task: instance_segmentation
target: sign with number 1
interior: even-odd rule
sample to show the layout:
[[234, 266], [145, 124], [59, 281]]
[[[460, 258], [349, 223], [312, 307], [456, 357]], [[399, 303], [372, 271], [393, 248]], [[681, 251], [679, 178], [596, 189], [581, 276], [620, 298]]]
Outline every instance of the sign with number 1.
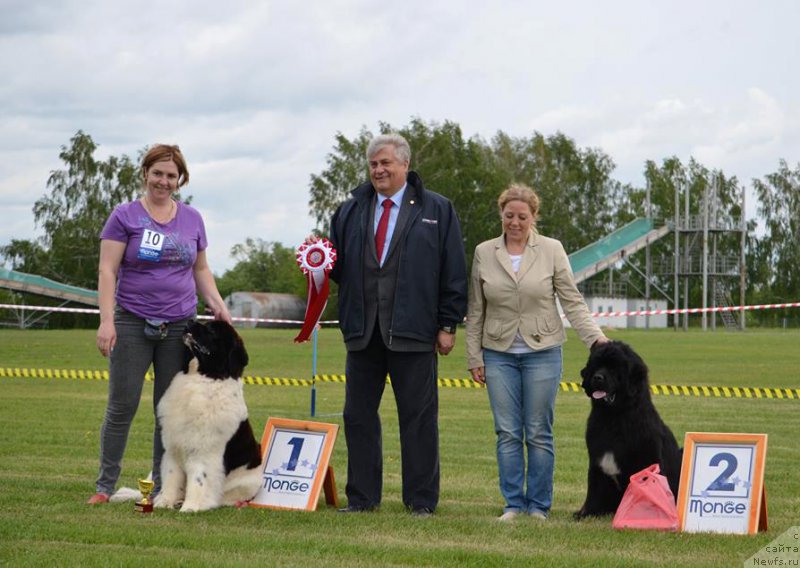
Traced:
[[325, 488], [326, 493], [334, 493], [325, 497], [330, 502], [336, 503], [333, 471], [329, 463], [339, 425], [324, 423], [276, 418], [269, 418], [262, 440], [264, 451], [262, 487], [250, 503], [251, 506], [290, 509], [316, 510], [321, 489]]
[[686, 433], [678, 500], [679, 530], [690, 532], [710, 532], [750, 534], [766, 529], [767, 514], [764, 481], [764, 470], [767, 442], [767, 434], [740, 434]]

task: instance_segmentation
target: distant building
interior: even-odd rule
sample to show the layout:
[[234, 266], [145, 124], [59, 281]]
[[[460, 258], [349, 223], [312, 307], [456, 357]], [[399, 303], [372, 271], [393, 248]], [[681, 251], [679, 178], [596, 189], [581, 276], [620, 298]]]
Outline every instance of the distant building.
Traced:
[[[593, 296], [585, 296], [586, 303], [590, 311], [594, 313], [625, 312], [644, 311], [648, 308], [645, 299], [615, 297]], [[603, 316], [594, 318], [598, 326], [622, 329], [646, 329], [648, 316], [642, 315], [621, 315], [619, 316]], [[649, 316], [649, 328], [666, 328], [668, 324], [668, 316], [663, 314]], [[667, 301], [650, 299], [649, 310], [664, 310], [668, 309]], [[569, 322], [564, 318], [565, 326], [569, 326]], [[559, 311], [563, 314], [563, 310], [559, 307]]]
[[[237, 317], [261, 319], [268, 319], [291, 320], [300, 322], [304, 319], [306, 307], [306, 300], [291, 294], [255, 292], [235, 292], [224, 299], [233, 318]], [[293, 324], [273, 322], [235, 322], [238, 327], [298, 327], [297, 323]]]
[[[614, 298], [597, 296], [585, 298], [591, 312], [623, 312], [646, 311], [648, 307], [645, 299], [629, 298]], [[648, 315], [629, 315], [627, 316], [605, 317], [595, 318], [599, 326], [634, 329], [646, 329]], [[667, 328], [667, 314], [649, 315], [649, 328]], [[668, 310], [667, 301], [651, 299], [649, 303], [649, 311]]]

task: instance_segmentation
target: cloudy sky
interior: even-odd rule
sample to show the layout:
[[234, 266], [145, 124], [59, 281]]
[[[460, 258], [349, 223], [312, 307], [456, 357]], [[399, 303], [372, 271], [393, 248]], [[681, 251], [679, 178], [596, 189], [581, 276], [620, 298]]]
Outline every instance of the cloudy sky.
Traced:
[[466, 135], [490, 138], [499, 130], [515, 136], [562, 131], [580, 146], [600, 148], [616, 162], [615, 178], [641, 186], [643, 161], [676, 155], [684, 161], [693, 156], [709, 168], [720, 168], [747, 184], [775, 170], [781, 157], [794, 166], [800, 158], [800, 79], [798, 73], [800, 3], [793, 0], [550, 1], [416, 0], [383, 3], [365, 0], [281, 1], [136, 0], [0, 0], [0, 233], [0, 244], [41, 235], [33, 220], [32, 204], [45, 193], [49, 172], [62, 166], [57, 153], [81, 129], [100, 145], [98, 158], [126, 154], [134, 158], [143, 146], [156, 142], [179, 143], [188, 159], [192, 180], [187, 190], [206, 219], [212, 269], [218, 274], [233, 266], [229, 248], [251, 236], [295, 247], [314, 225], [308, 214], [308, 177], [323, 170], [337, 131], [352, 137], [364, 126], [375, 132], [379, 120], [403, 127], [415, 116], [427, 121], [455, 120]]

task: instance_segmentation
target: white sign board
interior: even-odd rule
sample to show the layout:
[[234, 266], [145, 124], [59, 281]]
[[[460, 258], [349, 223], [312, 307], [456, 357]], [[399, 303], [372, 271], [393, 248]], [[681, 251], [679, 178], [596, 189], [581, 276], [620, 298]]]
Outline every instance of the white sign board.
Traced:
[[766, 502], [764, 490], [764, 469], [767, 439], [766, 434], [736, 434], [686, 433], [678, 501], [679, 529], [688, 532], [710, 532], [744, 534], [751, 534], [766, 526]]
[[270, 418], [266, 426], [261, 446], [265, 448], [261, 489], [250, 502], [250, 506], [290, 509], [315, 510], [322, 486], [329, 471], [329, 462], [339, 425], [295, 420]]

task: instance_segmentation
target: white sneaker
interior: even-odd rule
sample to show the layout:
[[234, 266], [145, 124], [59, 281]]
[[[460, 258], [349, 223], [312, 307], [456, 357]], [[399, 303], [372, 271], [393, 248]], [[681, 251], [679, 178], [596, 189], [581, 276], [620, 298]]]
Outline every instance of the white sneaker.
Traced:
[[496, 519], [500, 522], [510, 522], [515, 520], [520, 514], [519, 512], [515, 511], [509, 511], [504, 513]]
[[547, 519], [546, 515], [543, 513], [539, 511], [534, 511], [529, 513], [529, 516], [534, 519], [538, 521], [546, 521]]

